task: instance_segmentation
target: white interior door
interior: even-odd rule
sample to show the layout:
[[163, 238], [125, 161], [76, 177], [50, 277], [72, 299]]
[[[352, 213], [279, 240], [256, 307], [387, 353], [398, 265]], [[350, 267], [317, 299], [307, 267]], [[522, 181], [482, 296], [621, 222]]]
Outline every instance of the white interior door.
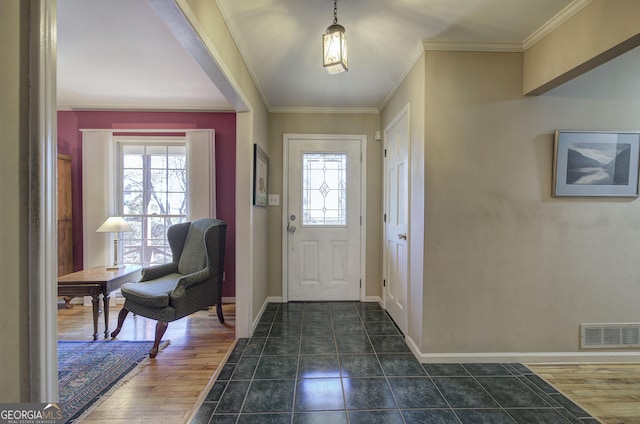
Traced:
[[383, 294], [385, 308], [405, 335], [407, 328], [408, 258], [408, 238], [409, 176], [409, 117], [407, 108], [385, 129], [384, 188], [384, 232], [385, 238], [383, 271], [385, 280]]
[[288, 169], [286, 182], [288, 186], [287, 209], [287, 300], [360, 300], [361, 233], [360, 194], [361, 139], [335, 137], [301, 138], [288, 138]]

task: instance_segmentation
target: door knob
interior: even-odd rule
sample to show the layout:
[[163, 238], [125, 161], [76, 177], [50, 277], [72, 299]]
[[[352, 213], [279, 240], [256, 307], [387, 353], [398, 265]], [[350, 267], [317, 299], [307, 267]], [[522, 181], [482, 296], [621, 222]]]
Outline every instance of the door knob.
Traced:
[[296, 231], [296, 227], [294, 226], [289, 226], [288, 231], [292, 234]]
[[400, 233], [402, 234], [398, 234], [398, 239], [400, 239], [407, 240], [407, 236], [406, 233]]

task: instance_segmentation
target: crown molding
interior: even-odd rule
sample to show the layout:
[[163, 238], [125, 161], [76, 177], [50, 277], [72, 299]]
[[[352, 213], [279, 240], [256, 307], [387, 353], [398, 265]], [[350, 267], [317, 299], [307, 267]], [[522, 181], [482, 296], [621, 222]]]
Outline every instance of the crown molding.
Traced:
[[97, 111], [146, 112], [186, 112], [193, 113], [197, 112], [216, 113], [235, 113], [236, 111], [231, 107], [216, 107], [177, 105], [166, 106], [134, 105], [69, 105], [59, 104], [56, 108], [57, 111]]
[[260, 96], [267, 110], [272, 113], [380, 113], [388, 103], [413, 67], [425, 51], [496, 52], [522, 53], [541, 40], [590, 4], [594, 0], [575, 0], [568, 5], [560, 12], [520, 43], [493, 43], [471, 42], [460, 42], [425, 39], [419, 41], [397, 76], [384, 99], [378, 108], [359, 108], [271, 107], [250, 60], [248, 52], [243, 48], [242, 37], [231, 29], [234, 28], [227, 19], [230, 14], [227, 7], [227, 0], [215, 0], [216, 3], [236, 45]]
[[422, 39], [416, 46], [392, 85], [389, 90], [387, 95], [379, 107], [379, 110], [383, 110], [413, 67], [425, 51], [472, 51], [495, 52], [524, 52], [521, 43], [484, 43], [462, 42], [445, 41], [428, 39]]
[[408, 59], [406, 60], [404, 65], [401, 71], [397, 76], [389, 90], [386, 96], [380, 105], [378, 110], [382, 111], [386, 106], [402, 83], [410, 71], [422, 55], [425, 50], [423, 46], [423, 41], [419, 41], [416, 45]]
[[215, 0], [215, 4], [216, 4], [231, 36], [234, 41], [235, 45], [238, 50], [256, 88], [267, 110], [271, 109], [268, 100], [268, 99], [261, 85], [251, 61], [250, 60], [250, 55], [244, 46], [246, 45], [239, 33], [233, 30], [234, 26], [233, 27], [227, 17], [232, 15], [227, 6], [227, 1]]
[[493, 43], [471, 42], [459, 42], [424, 39], [422, 43], [424, 51], [457, 51], [480, 52], [523, 52], [523, 47], [521, 43]]
[[567, 6], [561, 11], [528, 37], [522, 42], [523, 50], [527, 50], [541, 40], [590, 4], [594, 0], [575, 0]]
[[379, 114], [381, 111], [377, 108], [353, 108], [343, 107], [345, 108], [337, 107], [276, 107], [268, 109], [270, 113], [279, 114], [289, 113], [308, 114]]
[[590, 4], [593, 0], [575, 0], [560, 12], [548, 21], [528, 37], [521, 43], [469, 43], [424, 39], [419, 42], [389, 90], [387, 95], [379, 107], [379, 110], [383, 110], [413, 67], [421, 56], [424, 51], [473, 51], [496, 52], [523, 52], [545, 37], [583, 9]]

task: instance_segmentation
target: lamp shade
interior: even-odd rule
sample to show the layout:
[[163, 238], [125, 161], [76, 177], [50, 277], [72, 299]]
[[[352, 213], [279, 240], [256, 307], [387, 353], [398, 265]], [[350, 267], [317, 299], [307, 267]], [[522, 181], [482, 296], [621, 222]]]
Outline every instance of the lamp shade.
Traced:
[[328, 27], [326, 32], [323, 36], [323, 65], [330, 74], [335, 74], [348, 71], [347, 39], [345, 33], [345, 28], [337, 23], [335, 23]]
[[121, 217], [109, 217], [95, 232], [128, 232], [133, 230], [128, 223]]

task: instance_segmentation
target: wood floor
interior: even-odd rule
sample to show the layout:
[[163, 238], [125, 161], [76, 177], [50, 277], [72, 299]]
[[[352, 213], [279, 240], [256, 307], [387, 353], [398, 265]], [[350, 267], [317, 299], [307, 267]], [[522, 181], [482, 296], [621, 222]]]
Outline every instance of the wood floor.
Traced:
[[550, 383], [558, 390], [578, 404], [585, 410], [605, 424], [640, 424], [640, 363], [596, 363], [592, 364], [526, 364], [530, 369]]
[[[84, 419], [82, 423], [143, 423], [156, 422], [166, 424], [182, 424], [187, 422], [200, 397], [229, 349], [233, 346], [235, 334], [235, 304], [223, 305], [225, 324], [218, 323], [215, 311], [203, 311], [169, 324], [164, 339], [170, 339], [170, 345], [162, 351], [137, 375], [117, 390]], [[58, 339], [63, 340], [92, 340], [93, 328], [91, 307], [76, 305], [70, 310], [60, 305], [58, 311]], [[129, 314], [118, 339], [123, 340], [154, 340], [155, 321]], [[109, 309], [109, 330], [115, 328], [120, 305]], [[101, 312], [98, 330], [101, 337], [104, 331], [104, 318]]]

